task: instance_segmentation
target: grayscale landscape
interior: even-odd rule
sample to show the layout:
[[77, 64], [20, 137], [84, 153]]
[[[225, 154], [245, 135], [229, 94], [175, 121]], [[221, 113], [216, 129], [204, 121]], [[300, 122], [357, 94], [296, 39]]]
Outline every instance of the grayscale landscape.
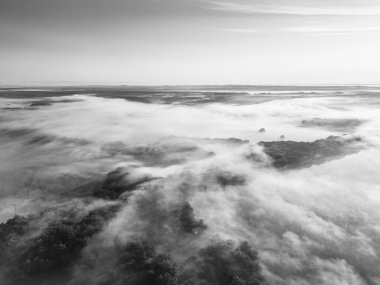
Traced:
[[107, 87], [26, 88], [7, 88], [0, 91], [1, 208], [2, 280], [18, 284], [379, 284], [380, 209], [378, 205], [380, 137], [378, 107], [380, 100], [375, 94], [380, 88], [373, 86], [319, 87], [211, 86], [181, 87]]
[[0, 0], [0, 285], [380, 285], [380, 1], [374, 0]]

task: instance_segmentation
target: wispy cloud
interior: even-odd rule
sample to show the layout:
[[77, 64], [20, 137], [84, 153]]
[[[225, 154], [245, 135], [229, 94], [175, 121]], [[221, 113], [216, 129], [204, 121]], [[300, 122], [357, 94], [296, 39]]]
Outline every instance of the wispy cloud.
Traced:
[[240, 28], [227, 28], [218, 30], [216, 31], [220, 31], [232, 33], [247, 34], [253, 34], [276, 33], [301, 34], [309, 35], [314, 36], [322, 36], [345, 35], [356, 35], [372, 33], [380, 33], [380, 27], [340, 27], [332, 28], [328, 27], [308, 26], [296, 26], [294, 27], [281, 28], [267, 29], [262, 29]]
[[211, 0], [206, 2], [209, 4], [208, 9], [224, 11], [228, 11], [249, 14], [273, 14], [296, 15], [310, 16], [323, 15], [371, 15], [380, 15], [380, 6], [357, 6], [353, 7], [347, 6], [317, 6], [297, 5], [291, 6], [293, 5], [269, 4], [265, 4], [226, 2]]
[[307, 27], [295, 27], [285, 28], [281, 30], [285, 32], [296, 33], [304, 33], [316, 35], [346, 35], [359, 34], [376, 33], [380, 32], [380, 27], [354, 27], [338, 28], [316, 27], [311, 26], [309, 27], [305, 26]]

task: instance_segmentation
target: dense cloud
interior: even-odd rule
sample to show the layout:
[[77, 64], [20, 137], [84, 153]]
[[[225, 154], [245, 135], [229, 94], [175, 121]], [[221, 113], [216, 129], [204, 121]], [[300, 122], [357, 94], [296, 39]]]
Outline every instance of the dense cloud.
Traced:
[[[31, 99], [19, 98], [1, 98], [0, 106], [20, 109], [4, 109], [0, 121], [0, 160], [8, 162], [0, 164], [0, 239], [2, 252], [0, 265], [2, 282], [6, 284], [51, 284], [58, 280], [67, 284], [282, 284], [302, 285], [307, 284], [378, 284], [380, 280], [380, 231], [378, 225], [380, 214], [378, 188], [379, 182], [379, 119], [376, 108], [371, 107], [378, 99], [372, 97], [313, 95], [303, 97], [281, 94], [259, 104], [254, 98], [251, 105], [245, 94], [236, 94], [248, 100], [244, 104], [231, 104], [230, 100], [195, 104], [179, 104], [129, 101], [124, 99], [79, 95], [52, 97], [46, 101], [64, 100], [65, 104], [38, 104], [30, 109]], [[299, 124], [310, 118], [326, 118], [328, 124], [357, 122], [352, 135], [345, 135], [345, 129]], [[287, 138], [283, 141], [277, 141], [282, 134]]]

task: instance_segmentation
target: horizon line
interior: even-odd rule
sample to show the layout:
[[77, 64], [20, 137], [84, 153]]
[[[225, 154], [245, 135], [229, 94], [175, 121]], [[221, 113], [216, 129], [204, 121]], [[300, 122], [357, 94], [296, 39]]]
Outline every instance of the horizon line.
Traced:
[[380, 83], [346, 83], [348, 84], [340, 83], [312, 84], [245, 84], [241, 83], [235, 84], [236, 83], [222, 84], [136, 84], [114, 83], [83, 83], [79, 84], [73, 83], [41, 84], [35, 84], [0, 84], [0, 89], [7, 88], [24, 88], [51, 87], [108, 87], [171, 87], [208, 87], [217, 86], [221, 87], [236, 86], [268, 87], [282, 87], [280, 86], [289, 87], [327, 87], [332, 86], [336, 87], [343, 86], [357, 87], [362, 86], [380, 86]]

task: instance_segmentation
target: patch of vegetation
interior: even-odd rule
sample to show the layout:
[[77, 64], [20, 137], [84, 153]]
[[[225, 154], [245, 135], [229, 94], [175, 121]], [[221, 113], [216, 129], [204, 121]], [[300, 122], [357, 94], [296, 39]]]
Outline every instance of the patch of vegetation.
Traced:
[[177, 268], [175, 263], [174, 263], [169, 255], [161, 254], [157, 253], [156, 250], [145, 242], [129, 242], [120, 252], [118, 258], [118, 267], [121, 277], [126, 282], [122, 284], [137, 285], [178, 285], [177, 276]]
[[93, 210], [80, 220], [64, 219], [49, 225], [42, 233], [39, 237], [30, 241], [22, 252], [18, 259], [18, 267], [28, 275], [32, 275], [50, 272], [55, 270], [67, 268], [78, 256], [87, 243], [88, 239], [100, 231], [107, 221], [114, 216], [119, 206], [112, 206], [110, 207], [104, 207]]
[[345, 131], [349, 132], [360, 126], [363, 122], [362, 120], [356, 119], [328, 119], [318, 118], [315, 118], [311, 119], [306, 119], [301, 121], [301, 126], [306, 127], [315, 127], [324, 128], [335, 131]]
[[246, 183], [246, 180], [244, 176], [235, 174], [225, 171], [218, 173], [216, 176], [217, 183], [224, 187], [228, 186], [232, 186], [243, 185]]
[[208, 247], [200, 251], [200, 255], [202, 259], [201, 263], [196, 265], [200, 268], [200, 270], [198, 278], [201, 280], [202, 284], [214, 285], [260, 285], [265, 284], [264, 279], [261, 273], [261, 269], [257, 252], [251, 248], [248, 242], [242, 242], [235, 248], [231, 242], [222, 242]]
[[312, 142], [279, 141], [267, 142], [260, 142], [259, 145], [263, 146], [265, 154], [272, 158], [274, 167], [282, 169], [292, 169], [308, 167], [314, 164], [321, 164], [331, 159], [335, 159], [347, 154], [356, 152], [360, 149], [356, 143], [362, 140], [358, 137], [348, 139], [344, 139], [336, 136], [330, 136], [330, 137]]
[[128, 179], [130, 173], [126, 171], [126, 169], [122, 167], [119, 167], [114, 170], [108, 173], [106, 178], [101, 188], [97, 190], [93, 193], [93, 196], [104, 199], [109, 200], [116, 200], [122, 193], [132, 191], [137, 189], [139, 185], [152, 180], [153, 178], [145, 176], [140, 178], [141, 179], [133, 180]]
[[31, 103], [30, 102], [30, 107], [37, 107], [44, 106], [48, 106], [52, 105], [52, 102], [49, 100], [38, 100], [40, 101], [35, 101]]
[[23, 235], [29, 231], [30, 227], [30, 222], [32, 218], [30, 217], [23, 217], [17, 215], [10, 219], [5, 223], [0, 224], [0, 261], [2, 264], [5, 260], [9, 252], [9, 250], [16, 246], [18, 239]]
[[181, 209], [179, 215], [179, 219], [181, 227], [181, 230], [186, 233], [197, 234], [201, 233], [202, 232], [207, 229], [207, 225], [204, 223], [202, 219], [198, 220], [195, 218], [194, 211], [192, 207], [189, 202], [186, 202], [182, 208]]
[[0, 224], [0, 240], [2, 243], [8, 241], [12, 235], [21, 235], [27, 231], [29, 227], [29, 224], [30, 218], [26, 218], [21, 216], [16, 215], [11, 219], [10, 219], [5, 223]]
[[265, 128], [261, 128], [261, 130], [260, 128], [258, 132], [261, 133], [265, 133], [266, 131], [266, 129]]

